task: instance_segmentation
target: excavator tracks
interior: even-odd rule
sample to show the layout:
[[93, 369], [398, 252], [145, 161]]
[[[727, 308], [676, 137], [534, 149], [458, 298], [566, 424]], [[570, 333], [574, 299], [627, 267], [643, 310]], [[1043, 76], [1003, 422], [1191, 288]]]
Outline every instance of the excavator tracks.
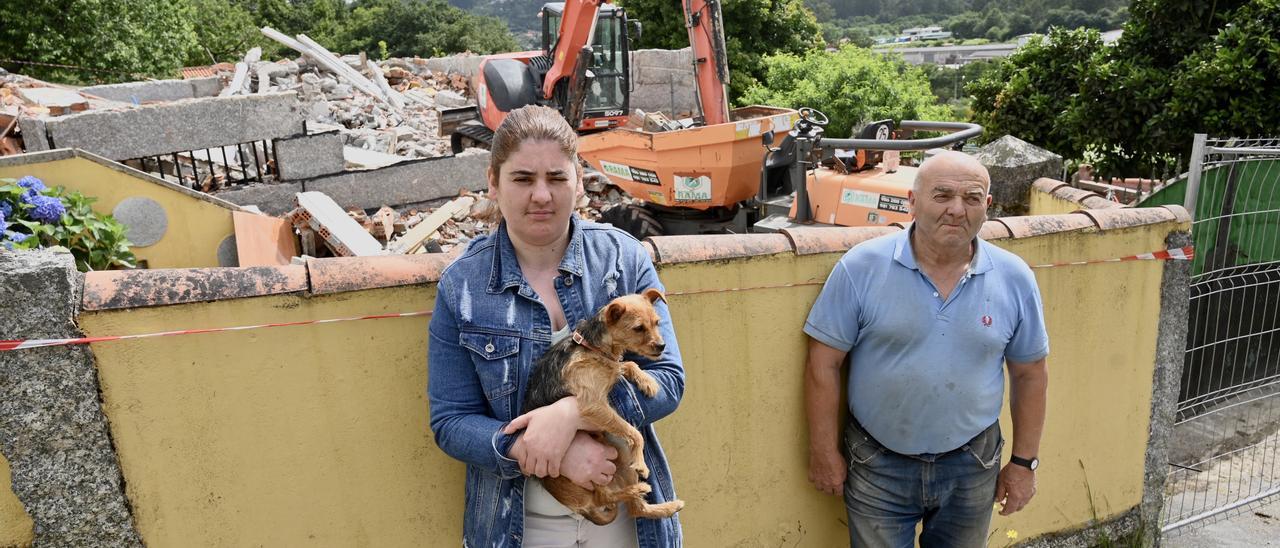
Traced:
[[489, 149], [493, 140], [494, 132], [482, 124], [476, 123], [467, 123], [459, 126], [457, 128], [451, 136], [451, 148], [454, 155], [458, 154], [467, 148], [478, 148]]

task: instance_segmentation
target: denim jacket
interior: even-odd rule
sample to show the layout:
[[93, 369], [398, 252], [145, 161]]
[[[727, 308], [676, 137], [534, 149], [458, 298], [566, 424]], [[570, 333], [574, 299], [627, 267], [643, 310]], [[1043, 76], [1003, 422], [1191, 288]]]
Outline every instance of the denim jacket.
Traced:
[[[503, 427], [520, 414], [533, 361], [549, 347], [553, 330], [548, 312], [521, 272], [504, 222], [493, 234], [475, 239], [464, 253], [442, 273], [430, 326], [428, 394], [430, 402], [430, 421], [436, 444], [446, 453], [466, 463], [463, 545], [471, 547], [518, 547], [522, 545], [525, 479], [516, 461], [506, 457], [516, 437], [502, 434]], [[554, 284], [569, 327], [588, 317], [616, 297], [662, 286], [646, 250], [626, 232], [572, 217], [570, 221], [570, 241]], [[666, 305], [659, 300], [660, 330], [667, 347], [659, 360], [626, 355], [654, 377], [662, 389], [653, 399], [642, 395], [630, 381], [621, 380], [610, 393], [610, 400], [621, 416], [642, 431], [645, 441], [644, 455], [650, 470], [650, 502], [659, 503], [676, 499], [670, 470], [652, 424], [675, 410], [682, 396], [685, 379], [674, 331]], [[681, 531], [677, 516], [663, 520], [639, 519], [637, 525], [640, 548], [681, 546]]]

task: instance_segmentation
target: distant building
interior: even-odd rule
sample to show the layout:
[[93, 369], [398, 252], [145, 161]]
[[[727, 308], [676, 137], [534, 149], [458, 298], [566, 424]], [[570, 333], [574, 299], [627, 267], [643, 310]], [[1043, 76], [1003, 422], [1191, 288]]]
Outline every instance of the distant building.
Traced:
[[963, 46], [959, 45], [927, 47], [877, 46], [872, 50], [880, 53], [892, 55], [899, 55], [906, 62], [910, 64], [962, 65], [973, 61], [988, 60], [1007, 56], [1017, 49], [1018, 44], [1014, 43], [988, 44]]
[[952, 38], [952, 33], [948, 31], [943, 31], [942, 26], [929, 26], [927, 27], [918, 27], [905, 29], [895, 42], [906, 42], [936, 40], [942, 40]]

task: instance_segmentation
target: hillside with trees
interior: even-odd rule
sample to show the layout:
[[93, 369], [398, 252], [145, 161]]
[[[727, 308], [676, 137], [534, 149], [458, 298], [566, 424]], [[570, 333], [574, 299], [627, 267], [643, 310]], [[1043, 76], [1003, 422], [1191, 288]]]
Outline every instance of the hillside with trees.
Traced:
[[476, 15], [449, 5], [443, 0], [174, 0], [165, 2], [142, 0], [48, 0], [34, 3], [0, 2], [0, 60], [1, 67], [40, 78], [67, 83], [95, 83], [137, 80], [145, 77], [174, 78], [179, 67], [238, 60], [248, 49], [261, 45], [268, 58], [295, 54], [264, 38], [257, 29], [268, 25], [289, 34], [303, 33], [332, 50], [351, 53], [363, 51], [374, 57], [405, 56], [432, 56], [468, 51], [484, 53], [514, 50], [518, 47], [505, 25], [498, 18]]
[[894, 36], [908, 27], [941, 26], [959, 39], [984, 39], [1002, 41], [1022, 34], [1045, 32], [1052, 26], [1071, 28], [1086, 27], [1105, 31], [1118, 28], [1127, 18], [1127, 0], [805, 0], [806, 5], [822, 24], [824, 37], [830, 43], [849, 41], [858, 45], [869, 45], [878, 36]]

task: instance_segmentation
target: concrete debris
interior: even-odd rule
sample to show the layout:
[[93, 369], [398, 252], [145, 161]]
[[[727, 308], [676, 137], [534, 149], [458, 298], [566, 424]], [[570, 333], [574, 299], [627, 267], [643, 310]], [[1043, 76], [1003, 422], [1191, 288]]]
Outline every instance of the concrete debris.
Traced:
[[91, 94], [84, 93], [72, 87], [54, 84], [17, 74], [0, 75], [0, 116], [3, 120], [0, 124], [0, 128], [19, 117], [27, 119], [57, 117], [90, 110], [127, 106], [127, 104], [100, 98]]
[[[448, 252], [458, 246], [464, 246], [477, 236], [491, 232], [501, 220], [496, 203], [483, 192], [473, 192], [462, 190], [458, 197], [436, 207], [421, 209], [414, 208], [403, 210], [392, 224], [395, 233], [388, 237], [384, 218], [392, 208], [384, 207], [372, 216], [360, 210], [349, 210], [347, 214], [380, 241], [390, 242], [387, 247], [390, 253]], [[585, 182], [586, 192], [575, 205], [575, 211], [582, 218], [598, 222], [602, 210], [614, 204], [636, 202], [598, 174], [588, 173]]]
[[684, 127], [681, 123], [670, 119], [661, 112], [651, 112], [647, 113], [640, 109], [634, 109], [628, 119], [627, 124], [628, 127], [637, 128], [647, 132], [662, 132], [683, 129]]
[[[381, 61], [361, 60], [359, 56], [332, 57], [322, 61], [307, 54], [296, 59], [260, 60], [260, 52], [251, 51], [236, 65], [222, 64], [204, 68], [216, 76], [199, 79], [200, 87], [182, 80], [118, 84], [111, 92], [112, 101], [69, 86], [53, 84], [16, 74], [0, 75], [0, 130], [15, 118], [44, 119], [81, 112], [129, 110], [150, 104], [207, 96], [249, 96], [292, 91], [296, 93], [296, 110], [307, 122], [308, 134], [338, 129], [345, 145], [406, 158], [431, 158], [452, 155], [447, 135], [441, 136], [437, 101], [455, 107], [475, 106], [467, 77], [456, 72], [436, 72], [428, 68], [428, 58], [394, 58]], [[27, 151], [44, 150], [42, 143], [22, 143]], [[295, 40], [296, 44], [310, 52], [315, 49]], [[215, 89], [202, 90], [206, 83]]]
[[[427, 68], [427, 60], [420, 58], [393, 58], [382, 61], [366, 60], [359, 70], [351, 65], [360, 62], [357, 56], [319, 60], [308, 54], [294, 60], [258, 61], [246, 73], [246, 84], [259, 91], [295, 91], [298, 95], [298, 111], [306, 118], [310, 132], [338, 128], [346, 146], [408, 158], [427, 158], [451, 155], [451, 148], [447, 136], [440, 135], [437, 105], [474, 106], [467, 77], [456, 73], [436, 73]], [[223, 68], [218, 74], [225, 79], [234, 77]], [[295, 40], [308, 52], [315, 49]]]
[[336, 256], [365, 256], [380, 255], [384, 253], [382, 245], [359, 224], [346, 215], [343, 211], [331, 198], [320, 192], [301, 192], [296, 195], [299, 207], [289, 214], [289, 218], [295, 227], [308, 229], [314, 231]]
[[423, 248], [429, 238], [437, 232], [443, 224], [453, 220], [458, 213], [469, 212], [469, 205], [464, 206], [463, 199], [469, 196], [463, 196], [450, 201], [439, 207], [429, 215], [416, 224], [400, 238], [390, 244], [389, 248], [393, 253], [404, 254], [414, 253]]
[[43, 87], [39, 88], [19, 88], [18, 93], [25, 101], [48, 109], [51, 116], [59, 116], [70, 113], [88, 110], [89, 106], [87, 99], [80, 94], [72, 90], [52, 87]]

